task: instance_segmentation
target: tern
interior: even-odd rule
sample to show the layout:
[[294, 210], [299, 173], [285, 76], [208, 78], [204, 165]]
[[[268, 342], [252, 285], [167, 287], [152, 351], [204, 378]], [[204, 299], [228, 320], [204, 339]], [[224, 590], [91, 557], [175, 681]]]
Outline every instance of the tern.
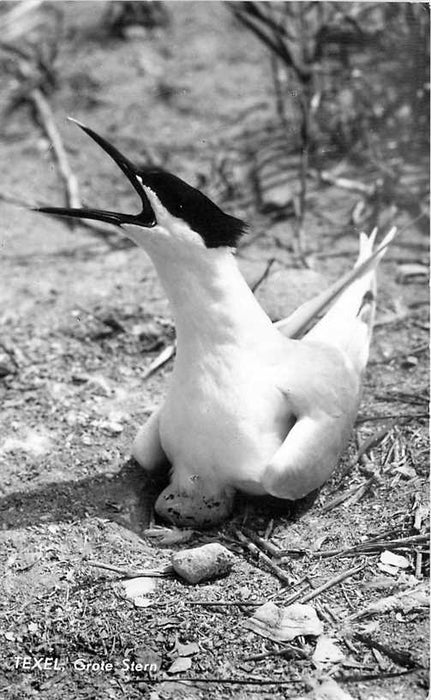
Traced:
[[239, 271], [235, 255], [237, 245], [246, 227], [242, 221], [225, 213], [205, 195], [171, 173], [152, 166], [138, 167], [95, 131], [77, 122], [80, 127], [113, 159], [138, 194], [143, 208], [137, 215], [89, 208], [40, 207], [38, 211], [55, 215], [91, 219], [115, 225], [150, 256], [172, 308], [177, 336], [177, 352], [165, 399], [138, 432], [131, 454], [150, 475], [169, 469], [169, 483], [156, 500], [156, 513], [177, 526], [201, 528], [217, 525], [232, 513], [236, 491], [294, 501], [319, 488], [330, 477], [349, 441], [360, 403], [363, 374], [367, 363], [376, 302], [376, 269], [396, 231], [392, 229], [377, 246], [375, 229], [370, 236], [360, 233], [358, 260], [352, 270], [286, 318], [274, 324], [258, 302]]

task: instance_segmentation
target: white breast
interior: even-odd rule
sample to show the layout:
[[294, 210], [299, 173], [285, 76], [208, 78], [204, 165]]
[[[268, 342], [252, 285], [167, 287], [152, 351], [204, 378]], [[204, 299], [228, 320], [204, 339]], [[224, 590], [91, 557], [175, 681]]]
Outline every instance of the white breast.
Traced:
[[252, 353], [248, 356], [242, 351], [231, 350], [225, 353], [220, 352], [200, 361], [199, 366], [179, 364], [174, 373], [160, 421], [160, 435], [163, 448], [174, 468], [175, 478], [180, 482], [196, 474], [220, 483], [225, 483], [252, 493], [263, 493], [259, 484], [263, 469], [283, 440], [289, 429], [288, 407], [284, 396], [276, 387], [275, 368], [263, 366]]

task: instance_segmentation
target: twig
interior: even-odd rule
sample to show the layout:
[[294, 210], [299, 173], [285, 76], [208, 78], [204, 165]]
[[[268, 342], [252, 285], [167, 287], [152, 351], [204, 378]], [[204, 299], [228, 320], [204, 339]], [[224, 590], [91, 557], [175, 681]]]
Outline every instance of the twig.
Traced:
[[430, 417], [428, 413], [418, 413], [404, 414], [388, 414], [376, 416], [359, 416], [356, 420], [355, 425], [362, 424], [360, 423], [382, 420], [396, 419], [398, 420], [402, 419], [407, 420], [421, 419]]
[[344, 502], [351, 498], [356, 498], [360, 499], [365, 493], [371, 485], [375, 480], [375, 476], [371, 476], [368, 480], [361, 484], [349, 490], [345, 493], [338, 496], [327, 503], [321, 508], [321, 512], [324, 513], [328, 512]]
[[[409, 537], [395, 539], [386, 541], [375, 542], [375, 546], [379, 544], [383, 545], [387, 548], [395, 548], [398, 546], [404, 546], [410, 544], [427, 543], [429, 539], [429, 535], [414, 535]], [[358, 551], [361, 551], [360, 547], [367, 547], [365, 542], [364, 544], [358, 545]]]
[[361, 682], [380, 680], [387, 678], [391, 678], [398, 677], [411, 674], [411, 673], [416, 671], [417, 667], [403, 671], [391, 672], [384, 673], [366, 674], [358, 674], [350, 676], [346, 676], [342, 673], [339, 677], [335, 676], [334, 679], [344, 683], [363, 683]]
[[250, 542], [244, 534], [238, 530], [235, 530], [235, 533], [240, 542], [247, 547], [250, 552], [258, 556], [259, 559], [266, 563], [271, 572], [275, 574], [280, 580], [289, 585], [293, 584], [292, 583], [292, 578], [276, 564], [254, 544]]
[[258, 601], [250, 602], [241, 600], [235, 601], [201, 601], [188, 601], [187, 604], [194, 606], [219, 606], [223, 607], [240, 606], [255, 606], [259, 607], [268, 601]]
[[309, 268], [310, 266], [306, 258], [303, 236], [303, 230], [305, 215], [307, 191], [307, 177], [309, 156], [310, 134], [310, 119], [309, 98], [306, 93], [307, 89], [306, 84], [303, 87], [304, 92], [301, 96], [300, 101], [302, 119], [301, 130], [301, 148], [300, 171], [300, 190], [297, 217], [297, 223], [295, 227], [295, 232], [296, 252], [300, 260], [304, 267]]
[[65, 149], [59, 133], [56, 126], [51, 108], [45, 97], [39, 89], [35, 88], [30, 93], [29, 97], [35, 108], [44, 130], [53, 148], [61, 175], [65, 183], [67, 196], [67, 203], [68, 207], [78, 208], [81, 206], [78, 182], [71, 169]]
[[376, 394], [374, 398], [377, 400], [388, 402], [397, 402], [410, 404], [417, 405], [424, 405], [429, 403], [429, 398], [426, 394], [422, 396], [420, 393], [412, 394], [407, 392], [399, 391], [397, 392], [393, 392], [393, 394]]
[[336, 489], [345, 477], [356, 465], [360, 461], [361, 457], [369, 451], [373, 447], [379, 444], [389, 433], [392, 429], [393, 425], [385, 427], [368, 437], [359, 447], [357, 453], [347, 464], [342, 471], [338, 479], [337, 487], [331, 491], [331, 495]]
[[282, 550], [278, 547], [270, 542], [251, 531], [243, 527], [244, 534], [255, 543], [258, 547], [266, 552], [273, 557], [280, 558], [283, 554]]
[[146, 371], [143, 376], [143, 380], [145, 380], [151, 376], [155, 372], [163, 366], [175, 355], [176, 351], [176, 343], [175, 343], [164, 348], [161, 352], [151, 363]]
[[[249, 685], [273, 685], [278, 686], [283, 685], [302, 684], [303, 680], [291, 679], [283, 679], [277, 680], [251, 676], [245, 679], [244, 678], [240, 679], [221, 677], [221, 678], [210, 677], [188, 676], [189, 677], [173, 678], [163, 678], [163, 683], [207, 683], [226, 684]], [[145, 678], [145, 683], [156, 683], [158, 684], [162, 682], [161, 679]], [[137, 683], [134, 679], [125, 681], [125, 683]]]
[[355, 575], [360, 572], [366, 567], [365, 563], [347, 570], [338, 575], [334, 577], [318, 588], [314, 590], [302, 597], [301, 602], [305, 603], [313, 599], [322, 593], [340, 583], [350, 577]]
[[401, 650], [397, 650], [390, 648], [386, 645], [374, 640], [369, 636], [359, 632], [355, 632], [353, 637], [369, 648], [376, 649], [385, 655], [394, 662], [399, 665], [409, 668], [418, 667], [417, 663], [409, 652], [405, 652]]
[[253, 284], [251, 287], [252, 292], [254, 293], [267, 277], [273, 265], [276, 260], [276, 258], [270, 258], [268, 261], [264, 271], [260, 277]]
[[[301, 590], [291, 595], [286, 599], [282, 601], [281, 601], [285, 607], [291, 605], [301, 598], [307, 588], [308, 588], [310, 584], [308, 584], [308, 586], [304, 586]], [[283, 591], [279, 591], [278, 590], [277, 595], [281, 593]]]
[[151, 577], [165, 577], [173, 575], [173, 568], [169, 565], [164, 568], [165, 569], [160, 570], [124, 568], [94, 560], [88, 560], [86, 563], [90, 566], [110, 571], [117, 573], [126, 578]]
[[320, 174], [320, 179], [324, 182], [346, 190], [363, 194], [369, 197], [375, 193], [375, 185], [369, 185], [343, 177], [338, 177], [327, 171], [322, 171]]
[[412, 545], [425, 544], [429, 542], [429, 535], [415, 535], [409, 537], [390, 540], [375, 540], [358, 544], [349, 548], [321, 551], [312, 554], [312, 556], [319, 556], [325, 558], [335, 556], [349, 556], [359, 554], [373, 554], [386, 549], [393, 550], [408, 547]]

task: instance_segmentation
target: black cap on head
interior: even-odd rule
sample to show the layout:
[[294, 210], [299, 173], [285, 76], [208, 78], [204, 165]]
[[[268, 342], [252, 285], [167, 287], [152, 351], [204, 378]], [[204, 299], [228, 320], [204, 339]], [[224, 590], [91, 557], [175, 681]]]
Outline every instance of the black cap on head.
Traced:
[[229, 215], [224, 212], [200, 191], [194, 188], [176, 176], [163, 170], [154, 168], [143, 168], [137, 173], [142, 179], [143, 184], [149, 187], [157, 196], [165, 208], [174, 216], [186, 222], [192, 230], [199, 234], [208, 248], [213, 248], [223, 246], [235, 247], [238, 243], [239, 239], [246, 229], [246, 224], [239, 219]]
[[179, 178], [161, 169], [150, 167], [137, 167], [110, 143], [91, 129], [79, 123], [75, 122], [116, 162], [140, 197], [142, 204], [142, 210], [138, 215], [88, 208], [72, 208], [42, 207], [37, 210], [49, 214], [79, 218], [84, 218], [107, 222], [115, 225], [132, 224], [147, 228], [157, 225], [156, 217], [142, 185], [149, 187], [157, 196], [170, 214], [185, 221], [192, 230], [199, 234], [208, 248], [214, 248], [224, 246], [235, 247], [240, 237], [246, 230], [246, 223], [225, 213], [203, 194]]

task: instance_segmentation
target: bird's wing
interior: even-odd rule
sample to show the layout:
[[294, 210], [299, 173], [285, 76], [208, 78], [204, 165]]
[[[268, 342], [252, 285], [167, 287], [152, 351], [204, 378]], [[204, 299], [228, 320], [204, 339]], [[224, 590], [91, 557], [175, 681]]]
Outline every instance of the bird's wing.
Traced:
[[295, 423], [265, 468], [261, 483], [266, 492], [279, 498], [295, 500], [304, 496], [324, 483], [330, 475], [348, 442], [358, 409], [361, 387], [360, 377], [344, 353], [337, 348], [322, 342], [304, 339], [296, 342], [291, 351], [289, 361], [279, 374], [278, 387], [285, 396], [290, 415], [295, 417]]
[[354, 268], [326, 291], [304, 304], [287, 319], [276, 324], [284, 334], [293, 337], [301, 333], [325, 307], [332, 303], [331, 307], [324, 317], [296, 344], [285, 372], [280, 379], [280, 388], [286, 396], [296, 421], [265, 469], [261, 483], [267, 492], [276, 497], [294, 500], [303, 496], [322, 485], [330, 475], [347, 444], [356, 416], [360, 398], [362, 372], [367, 360], [374, 308], [375, 269], [397, 231], [393, 228], [374, 252], [373, 247], [376, 231], [368, 237], [361, 233], [359, 257]]
[[[355, 267], [335, 282], [327, 289], [303, 304], [288, 317], [273, 324], [288, 338], [298, 338], [317, 320], [320, 314], [336, 300], [357, 280], [361, 278], [375, 268], [396, 234], [396, 229], [392, 228], [376, 249], [372, 251], [376, 230], [368, 237], [369, 247], [369, 254], [365, 257], [360, 255]], [[361, 233], [361, 239], [365, 235]]]
[[265, 469], [262, 480], [262, 486], [268, 494], [278, 498], [296, 500], [303, 497], [320, 486], [328, 479], [348, 441], [351, 429], [351, 421], [338, 420], [325, 415], [311, 417], [305, 415], [298, 420], [288, 434], [286, 438]]
[[159, 408], [152, 414], [144, 425], [140, 428], [133, 444], [132, 453], [133, 458], [149, 473], [154, 473], [165, 468], [168, 464], [168, 460], [161, 445], [159, 430], [159, 422], [161, 409]]

